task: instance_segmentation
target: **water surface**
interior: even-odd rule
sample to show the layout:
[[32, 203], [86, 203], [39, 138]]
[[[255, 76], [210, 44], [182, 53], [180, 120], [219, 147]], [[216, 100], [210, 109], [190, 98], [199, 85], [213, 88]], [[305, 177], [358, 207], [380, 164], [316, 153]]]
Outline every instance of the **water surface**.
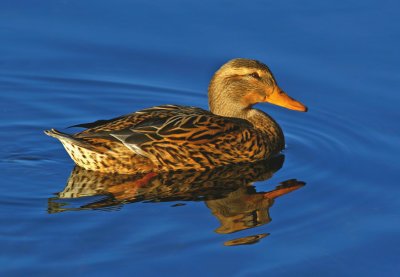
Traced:
[[[3, 276], [86, 275], [197, 276], [311, 276], [397, 276], [399, 271], [400, 209], [398, 178], [400, 140], [398, 104], [400, 100], [398, 5], [397, 1], [336, 1], [327, 3], [313, 0], [300, 3], [293, 1], [256, 1], [251, 3], [203, 1], [198, 3], [176, 0], [167, 2], [126, 1], [3, 1], [0, 5], [0, 142], [1, 184], [0, 188], [1, 228], [1, 271]], [[232, 178], [231, 171], [204, 174], [161, 176], [151, 180], [159, 190], [135, 190], [138, 179], [113, 180], [108, 183], [96, 175], [87, 176], [86, 191], [79, 187], [79, 173], [59, 143], [43, 134], [42, 130], [54, 127], [61, 128], [76, 124], [109, 118], [159, 104], [195, 105], [207, 109], [207, 84], [214, 71], [227, 60], [236, 57], [257, 58], [269, 65], [282, 88], [309, 107], [309, 113], [302, 114], [265, 104], [257, 106], [276, 119], [285, 131], [287, 147], [277, 164], [252, 166], [237, 178]], [[293, 189], [276, 198], [270, 192], [289, 187]], [[191, 185], [179, 186], [181, 181], [191, 178]]]

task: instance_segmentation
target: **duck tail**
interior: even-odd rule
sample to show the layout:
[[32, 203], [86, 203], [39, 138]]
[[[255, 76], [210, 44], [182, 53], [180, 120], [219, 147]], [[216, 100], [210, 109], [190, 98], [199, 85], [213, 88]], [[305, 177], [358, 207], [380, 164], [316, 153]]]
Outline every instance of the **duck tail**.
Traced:
[[59, 140], [65, 145], [73, 145], [89, 150], [96, 152], [100, 151], [92, 145], [88, 143], [83, 140], [76, 138], [71, 135], [61, 132], [55, 129], [51, 129], [49, 130], [45, 130], [44, 133], [49, 136], [53, 137]]
[[69, 135], [65, 133], [63, 133], [55, 129], [51, 129], [49, 130], [45, 130], [44, 133], [49, 136], [56, 138], [60, 140], [62, 139], [66, 139], [69, 140], [73, 138]]

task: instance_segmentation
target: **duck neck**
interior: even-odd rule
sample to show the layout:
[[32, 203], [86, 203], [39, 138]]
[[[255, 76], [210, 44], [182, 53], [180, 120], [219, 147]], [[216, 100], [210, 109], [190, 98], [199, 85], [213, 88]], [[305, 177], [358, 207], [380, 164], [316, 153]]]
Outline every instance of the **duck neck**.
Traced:
[[281, 151], [284, 147], [285, 142], [283, 133], [281, 128], [277, 122], [271, 117], [267, 114], [260, 110], [251, 108], [247, 115], [246, 120], [250, 121], [253, 125], [256, 128], [266, 135], [271, 143], [271, 145], [275, 145], [276, 149], [272, 149], [273, 152], [277, 152]]
[[241, 106], [236, 103], [230, 103], [225, 98], [223, 103], [218, 104], [212, 101], [209, 102], [209, 108], [212, 113], [220, 116], [229, 117], [239, 118], [244, 119], [250, 122], [254, 127], [268, 137], [271, 144], [277, 147], [276, 151], [281, 151], [284, 147], [284, 136], [282, 131], [280, 127], [276, 121], [271, 117], [267, 114], [262, 111], [255, 109], [251, 107], [245, 107]]

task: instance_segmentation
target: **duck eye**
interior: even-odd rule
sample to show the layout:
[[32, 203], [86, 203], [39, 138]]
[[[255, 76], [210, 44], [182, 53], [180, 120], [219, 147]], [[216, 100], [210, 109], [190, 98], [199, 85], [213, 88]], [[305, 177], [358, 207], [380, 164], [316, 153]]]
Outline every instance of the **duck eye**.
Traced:
[[257, 72], [254, 72], [248, 75], [256, 79], [260, 79], [260, 77]]

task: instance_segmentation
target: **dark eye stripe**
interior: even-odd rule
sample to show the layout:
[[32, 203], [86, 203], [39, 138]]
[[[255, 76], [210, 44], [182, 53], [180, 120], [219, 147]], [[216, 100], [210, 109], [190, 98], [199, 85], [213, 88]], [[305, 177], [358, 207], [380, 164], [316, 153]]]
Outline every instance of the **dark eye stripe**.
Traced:
[[251, 73], [248, 75], [256, 79], [260, 79], [260, 77], [257, 72], [252, 72], [254, 73]]

